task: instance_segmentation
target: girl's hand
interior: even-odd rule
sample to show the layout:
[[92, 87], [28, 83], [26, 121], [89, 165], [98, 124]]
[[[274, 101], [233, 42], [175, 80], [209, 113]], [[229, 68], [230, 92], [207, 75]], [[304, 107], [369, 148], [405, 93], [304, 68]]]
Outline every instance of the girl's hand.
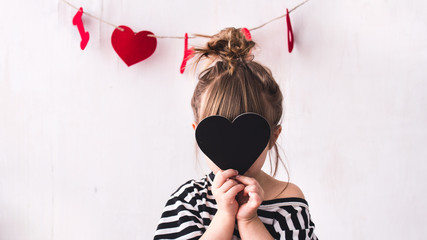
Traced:
[[227, 217], [232, 217], [234, 220], [236, 215], [239, 205], [236, 199], [236, 195], [243, 190], [245, 186], [230, 178], [234, 177], [238, 174], [237, 170], [229, 169], [224, 171], [220, 170], [216, 173], [212, 186], [212, 192], [214, 196], [217, 203], [218, 209], [218, 215], [223, 215]]
[[240, 206], [237, 213], [236, 218], [238, 221], [250, 221], [254, 220], [257, 216], [257, 210], [260, 205], [264, 199], [264, 192], [262, 188], [258, 182], [253, 178], [240, 175], [236, 177], [236, 180], [245, 185], [244, 189], [238, 196], [238, 201]]

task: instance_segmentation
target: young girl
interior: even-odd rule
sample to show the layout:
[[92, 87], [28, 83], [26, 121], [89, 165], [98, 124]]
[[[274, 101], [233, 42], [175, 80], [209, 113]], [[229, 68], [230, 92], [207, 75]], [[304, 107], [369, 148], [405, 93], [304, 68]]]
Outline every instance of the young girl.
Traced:
[[255, 44], [252, 40], [247, 39], [241, 29], [227, 28], [213, 36], [204, 48], [196, 48], [196, 65], [203, 59], [210, 60], [208, 66], [199, 76], [199, 81], [195, 89], [191, 103], [195, 120], [193, 128], [203, 119], [212, 115], [220, 115], [231, 121], [242, 113], [251, 112], [257, 113], [265, 118], [271, 127], [271, 137], [267, 146], [255, 162], [244, 175], [238, 175], [238, 171], [231, 169], [220, 169], [210, 159], [206, 159], [208, 165], [212, 172], [199, 180], [190, 180], [176, 190], [167, 202], [161, 217], [154, 239], [264, 239], [318, 239], [314, 233], [314, 224], [311, 219], [307, 203], [301, 190], [294, 184], [277, 180], [261, 170], [266, 158], [267, 152], [273, 149], [275, 158], [273, 176], [276, 174], [277, 167], [280, 160], [277, 149], [276, 141], [281, 131], [280, 121], [282, 116], [282, 94], [269, 69], [252, 60], [251, 50]]

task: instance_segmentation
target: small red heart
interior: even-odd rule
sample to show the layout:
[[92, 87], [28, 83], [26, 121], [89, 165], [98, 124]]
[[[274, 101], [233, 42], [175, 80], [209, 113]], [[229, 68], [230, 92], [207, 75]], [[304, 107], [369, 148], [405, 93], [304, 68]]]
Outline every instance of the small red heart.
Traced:
[[[146, 35], [155, 35], [151, 32], [147, 31], [142, 31], [135, 34], [133, 30], [126, 26], [121, 25], [118, 29], [117, 27], [114, 31], [111, 38], [112, 45], [114, 49], [122, 60], [129, 66], [130, 66], [146, 59], [151, 56], [154, 52], [156, 48], [157, 43], [157, 39]], [[120, 27], [123, 31], [119, 29]]]

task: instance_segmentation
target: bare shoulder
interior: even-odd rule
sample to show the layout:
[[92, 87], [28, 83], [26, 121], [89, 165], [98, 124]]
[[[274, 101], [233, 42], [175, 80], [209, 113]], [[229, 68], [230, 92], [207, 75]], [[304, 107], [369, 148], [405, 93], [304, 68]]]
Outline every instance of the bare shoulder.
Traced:
[[302, 191], [296, 184], [289, 182], [278, 181], [278, 184], [282, 190], [282, 192], [276, 197], [279, 198], [300, 198], [305, 199], [305, 197]]

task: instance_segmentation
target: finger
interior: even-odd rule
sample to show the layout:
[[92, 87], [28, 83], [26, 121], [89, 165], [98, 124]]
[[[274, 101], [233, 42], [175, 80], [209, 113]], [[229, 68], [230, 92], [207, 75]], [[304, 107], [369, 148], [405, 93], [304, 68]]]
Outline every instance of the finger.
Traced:
[[249, 177], [241, 175], [237, 175], [239, 176], [236, 176], [236, 179], [240, 182], [246, 185], [258, 185], [259, 187], [259, 183], [256, 180], [256, 179]]
[[226, 182], [226, 180], [237, 175], [238, 173], [237, 171], [232, 169], [229, 169], [224, 171], [220, 170], [219, 170], [215, 176], [213, 183], [213, 187], [215, 188], [219, 188], [220, 187]]
[[231, 179], [228, 180], [218, 189], [220, 193], [221, 192], [224, 193], [228, 191], [229, 189], [238, 184], [238, 182]]
[[233, 169], [228, 169], [222, 172], [222, 176], [226, 179], [228, 179], [234, 177], [238, 175], [238, 171]]
[[249, 185], [244, 188], [244, 193], [247, 194], [250, 192], [254, 192], [258, 193], [259, 192], [259, 188], [255, 185]]
[[226, 197], [229, 198], [235, 198], [239, 192], [241, 192], [244, 188], [245, 186], [242, 184], [239, 184], [235, 185], [229, 189], [226, 193]]
[[248, 195], [249, 193], [249, 198], [248, 205], [255, 208], [256, 207], [260, 206], [261, 202], [262, 204], [262, 198], [259, 196], [260, 195], [254, 192], [249, 192]]
[[255, 193], [261, 198], [262, 201], [264, 197], [264, 192], [262, 188], [255, 185], [249, 185], [247, 186], [246, 186], [243, 192], [244, 197], [245, 196], [248, 196], [250, 192]]

